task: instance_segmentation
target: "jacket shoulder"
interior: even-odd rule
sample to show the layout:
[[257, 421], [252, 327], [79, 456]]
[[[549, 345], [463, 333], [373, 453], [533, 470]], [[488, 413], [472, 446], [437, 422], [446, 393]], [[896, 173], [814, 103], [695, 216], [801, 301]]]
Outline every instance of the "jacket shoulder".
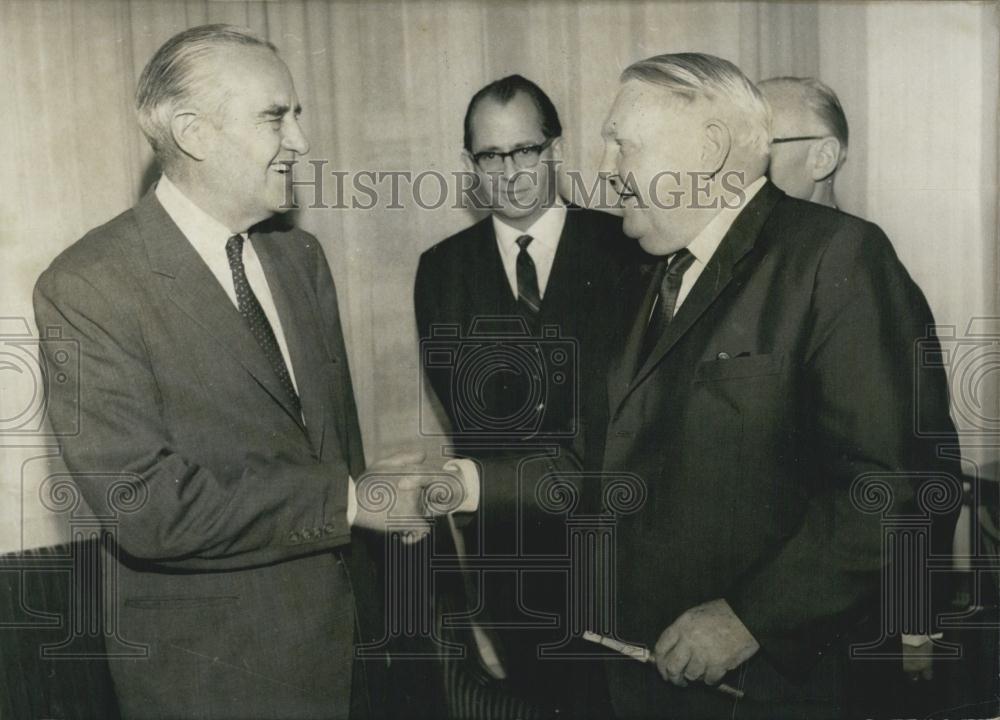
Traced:
[[465, 256], [477, 250], [476, 244], [483, 241], [488, 235], [491, 216], [487, 217], [453, 234], [433, 245], [422, 253], [420, 259], [421, 265], [425, 266], [458, 261]]
[[39, 278], [37, 285], [41, 285], [54, 276], [65, 273], [72, 273], [95, 283], [114, 278], [120, 274], [116, 270], [122, 270], [134, 262], [140, 249], [140, 232], [134, 209], [130, 208], [107, 222], [91, 230], [56, 256]]

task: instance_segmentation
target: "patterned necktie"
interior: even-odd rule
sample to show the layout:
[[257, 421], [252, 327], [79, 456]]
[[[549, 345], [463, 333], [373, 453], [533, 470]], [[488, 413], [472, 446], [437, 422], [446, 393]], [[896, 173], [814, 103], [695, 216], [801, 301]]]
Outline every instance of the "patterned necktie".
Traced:
[[662, 335], [667, 326], [673, 318], [684, 274], [695, 258], [686, 248], [676, 252], [667, 262], [666, 260], [654, 277], [654, 282], [659, 279], [659, 289], [644, 338], [640, 364], [644, 363]]
[[535, 265], [528, 251], [528, 247], [533, 240], [531, 235], [522, 235], [515, 240], [520, 249], [516, 261], [516, 271], [518, 298], [518, 304], [526, 316], [534, 324], [540, 311], [541, 299]]
[[233, 278], [238, 306], [240, 312], [276, 374], [289, 402], [297, 415], [301, 416], [301, 404], [272, 328], [263, 309], [253, 291], [247, 278], [242, 256], [244, 241], [243, 235], [234, 235], [227, 241], [226, 251]]

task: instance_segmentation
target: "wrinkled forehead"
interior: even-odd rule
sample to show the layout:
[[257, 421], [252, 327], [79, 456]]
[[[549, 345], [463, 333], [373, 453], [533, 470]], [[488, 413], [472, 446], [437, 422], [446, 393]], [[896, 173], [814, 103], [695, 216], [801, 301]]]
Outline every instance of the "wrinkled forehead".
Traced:
[[299, 103], [290, 71], [280, 57], [268, 48], [253, 46], [234, 46], [221, 48], [205, 58], [205, 71], [211, 74], [211, 81], [218, 84], [219, 88], [225, 92], [230, 101], [269, 105], [274, 104], [294, 106]]
[[540, 111], [527, 93], [519, 91], [505, 101], [492, 97], [482, 98], [476, 105], [470, 118], [470, 127], [474, 146], [498, 146], [502, 144], [515, 145], [536, 142], [544, 138], [542, 116]]
[[621, 85], [609, 111], [602, 129], [602, 135], [607, 138], [627, 137], [642, 129], [647, 131], [656, 127], [661, 127], [675, 121], [682, 113], [687, 114], [694, 110], [693, 105], [690, 101], [662, 87], [639, 80], [631, 79]]

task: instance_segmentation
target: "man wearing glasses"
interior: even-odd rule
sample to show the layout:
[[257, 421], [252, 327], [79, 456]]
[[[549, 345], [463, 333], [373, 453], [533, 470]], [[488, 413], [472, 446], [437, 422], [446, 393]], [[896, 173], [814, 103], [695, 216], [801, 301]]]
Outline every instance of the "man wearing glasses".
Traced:
[[838, 209], [834, 185], [836, 175], [846, 160], [848, 145], [848, 123], [836, 93], [825, 84], [815, 78], [777, 77], [759, 82], [758, 87], [771, 107], [773, 133], [769, 177], [781, 189], [792, 196]]
[[[587, 442], [584, 424], [579, 421], [584, 408], [607, 405], [589, 402], [588, 393], [604, 386], [601, 364], [610, 352], [601, 344], [618, 271], [638, 251], [636, 242], [623, 236], [621, 218], [565, 203], [557, 191], [557, 170], [562, 151], [561, 124], [554, 104], [536, 84], [517, 74], [487, 84], [471, 98], [464, 121], [464, 159], [477, 181], [477, 196], [489, 216], [432, 247], [421, 256], [416, 279], [415, 310], [421, 341], [421, 364], [449, 423], [450, 440], [460, 456], [477, 459], [574, 449], [580, 458], [599, 443]], [[581, 677], [581, 665], [538, 658], [539, 644], [559, 642], [566, 628], [531, 629], [541, 611], [564, 616], [565, 577], [535, 573], [519, 575], [516, 568], [465, 579], [449, 592], [438, 587], [439, 609], [446, 613], [486, 604], [464, 636], [468, 660], [445, 665], [448, 711], [452, 717], [539, 717], [567, 707], [565, 699], [581, 697], [592, 683]], [[533, 525], [518, 532], [505, 517], [485, 511], [460, 535], [452, 522], [442, 536], [453, 539], [460, 554], [521, 556], [534, 553], [565, 554], [565, 532], [557, 522], [543, 532]], [[452, 350], [445, 359], [428, 349], [443, 343]], [[510, 630], [487, 630], [486, 624], [502, 624]]]
[[[557, 190], [557, 170], [562, 158], [561, 124], [554, 104], [536, 84], [517, 74], [493, 82], [474, 94], [464, 120], [464, 159], [476, 182], [477, 201], [490, 212], [488, 217], [430, 248], [421, 257], [416, 279], [415, 304], [420, 338], [429, 339], [446, 326], [458, 327], [462, 347], [468, 350], [483, 335], [509, 339], [508, 347], [523, 348], [521, 336], [543, 337], [541, 367], [517, 355], [499, 355], [495, 373], [485, 367], [471, 384], [456, 382], [469, 367], [423, 363], [428, 379], [448, 418], [456, 443], [492, 444], [496, 450], [524, 440], [568, 442], [577, 434], [583, 387], [580, 371], [587, 367], [583, 346], [605, 303], [613, 269], [637, 245], [622, 234], [620, 218], [563, 202]], [[560, 368], [548, 362], [550, 352], [565, 360]], [[565, 355], [551, 350], [559, 342], [567, 346]]]

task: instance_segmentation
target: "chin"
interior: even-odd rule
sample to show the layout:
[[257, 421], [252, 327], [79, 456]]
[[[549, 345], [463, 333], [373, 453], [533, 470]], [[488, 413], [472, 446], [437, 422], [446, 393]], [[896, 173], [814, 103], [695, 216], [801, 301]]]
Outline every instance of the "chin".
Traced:
[[646, 236], [637, 238], [641, 248], [648, 254], [656, 256], [661, 256], [669, 254], [669, 251], [665, 251], [662, 247], [662, 242], [659, 242], [655, 236]]
[[623, 232], [630, 237], [635, 239], [639, 239], [641, 245], [643, 237], [649, 235], [649, 228], [643, 224], [640, 220], [626, 210], [623, 216]]
[[540, 202], [534, 201], [527, 207], [519, 201], [517, 205], [513, 207], [508, 201], [495, 207], [496, 211], [501, 217], [512, 220], [521, 219], [532, 215], [539, 212], [540, 208]]

